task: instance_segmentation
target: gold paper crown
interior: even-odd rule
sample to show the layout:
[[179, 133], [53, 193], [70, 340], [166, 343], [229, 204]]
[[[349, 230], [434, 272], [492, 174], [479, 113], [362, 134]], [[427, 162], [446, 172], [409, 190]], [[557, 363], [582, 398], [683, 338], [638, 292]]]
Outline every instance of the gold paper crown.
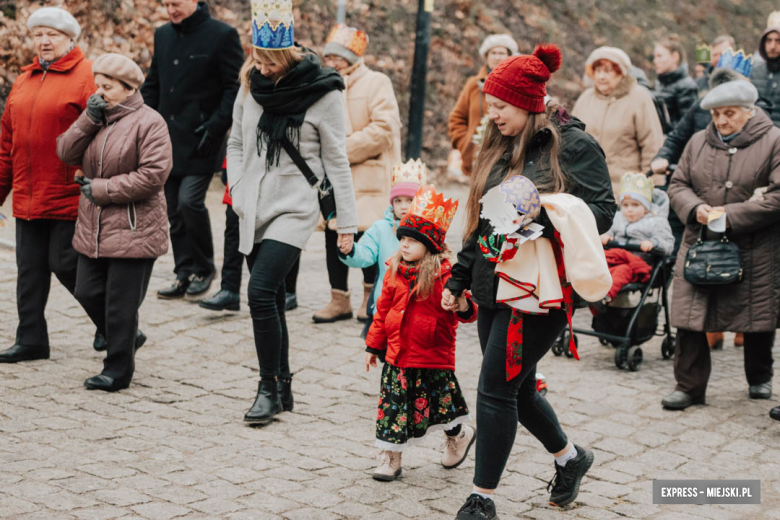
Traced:
[[445, 233], [447, 232], [452, 222], [458, 207], [458, 200], [449, 199], [445, 200], [443, 194], [437, 193], [434, 185], [428, 185], [426, 186], [421, 186], [414, 197], [412, 204], [405, 218], [419, 217], [431, 223]]
[[780, 11], [773, 11], [768, 17], [767, 24], [767, 28], [774, 27], [780, 27]]
[[427, 181], [427, 166], [419, 159], [416, 160], [410, 159], [405, 163], [398, 164], [393, 167], [391, 177], [391, 186], [395, 186], [399, 184], [412, 183], [423, 186]]
[[627, 173], [621, 178], [618, 192], [619, 196], [625, 193], [635, 193], [641, 195], [646, 198], [648, 202], [652, 203], [653, 197], [653, 182], [641, 173]]
[[366, 50], [369, 42], [368, 36], [365, 32], [349, 26], [345, 24], [337, 24], [331, 31], [326, 43], [336, 43], [344, 47], [359, 57], [362, 57]]

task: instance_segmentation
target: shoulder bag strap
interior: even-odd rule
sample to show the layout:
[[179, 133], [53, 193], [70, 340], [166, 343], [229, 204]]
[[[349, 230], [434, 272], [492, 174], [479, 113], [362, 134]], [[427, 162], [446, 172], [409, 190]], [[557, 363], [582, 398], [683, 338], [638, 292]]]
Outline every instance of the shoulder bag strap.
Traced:
[[320, 182], [299, 152], [289, 139], [285, 138], [283, 144], [284, 149], [312, 187], [318, 188]]

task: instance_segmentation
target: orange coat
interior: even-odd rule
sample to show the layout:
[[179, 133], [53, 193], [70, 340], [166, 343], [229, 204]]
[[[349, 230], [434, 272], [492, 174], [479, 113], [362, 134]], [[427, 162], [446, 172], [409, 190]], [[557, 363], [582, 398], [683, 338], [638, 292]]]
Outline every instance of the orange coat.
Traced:
[[484, 66], [477, 75], [468, 79], [462, 91], [455, 107], [452, 111], [449, 118], [449, 134], [451, 139], [452, 147], [459, 150], [462, 156], [464, 174], [470, 175], [474, 158], [475, 147], [472, 140], [477, 128], [486, 112], [486, 103], [480, 86], [488, 75], [487, 66]]
[[87, 100], [96, 90], [91, 65], [77, 46], [44, 71], [36, 58], [33, 63], [22, 68], [23, 73], [17, 78], [7, 100], [0, 131], [0, 205], [13, 189], [13, 217], [27, 220], [40, 219], [76, 220], [80, 193], [79, 188], [73, 181], [78, 166], [69, 166], [60, 160], [56, 152], [56, 138], [67, 130], [85, 108]]

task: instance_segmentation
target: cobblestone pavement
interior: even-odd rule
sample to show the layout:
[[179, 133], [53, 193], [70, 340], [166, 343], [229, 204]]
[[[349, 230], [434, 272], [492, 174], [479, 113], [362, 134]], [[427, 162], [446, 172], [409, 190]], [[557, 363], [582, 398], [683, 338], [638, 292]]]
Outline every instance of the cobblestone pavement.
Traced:
[[[361, 327], [356, 321], [314, 326], [309, 317], [328, 297], [322, 236], [316, 233], [303, 257], [299, 288], [300, 308], [288, 315], [296, 408], [265, 428], [250, 428], [241, 419], [253, 400], [258, 374], [250, 322], [245, 302], [240, 312], [220, 314], [201, 309], [191, 301], [158, 301], [154, 293], [171, 279], [172, 261], [170, 254], [158, 261], [140, 320], [150, 342], [138, 353], [136, 376], [130, 389], [114, 394], [85, 391], [82, 381], [100, 371], [102, 355], [91, 350], [94, 329], [74, 299], [55, 280], [47, 312], [52, 346], [52, 360], [0, 366], [0, 518], [25, 519], [289, 519], [452, 519], [472, 487], [473, 453], [461, 468], [447, 471], [438, 464], [443, 433], [435, 431], [422, 447], [411, 448], [404, 457], [404, 478], [394, 483], [375, 483], [369, 474], [374, 465], [373, 426], [380, 370], [364, 373]], [[780, 426], [766, 415], [779, 401], [749, 401], [740, 354], [727, 335], [727, 349], [714, 353], [714, 371], [707, 404], [679, 413], [663, 411], [658, 401], [673, 388], [672, 362], [662, 360], [659, 340], [644, 345], [645, 363], [638, 373], [615, 369], [612, 349], [581, 337], [581, 361], [549, 355], [539, 364], [551, 387], [548, 396], [573, 442], [592, 447], [596, 461], [575, 504], [563, 511], [547, 506], [546, 484], [553, 474], [552, 459], [535, 439], [521, 429], [496, 498], [501, 518], [574, 519], [648, 518], [676, 520], [750, 518], [780, 519]], [[651, 480], [662, 478], [762, 478], [762, 506], [653, 506]], [[13, 251], [0, 249], [0, 290], [5, 304], [0, 311], [0, 345], [11, 346], [16, 328], [15, 290], [16, 270]], [[459, 328], [458, 375], [473, 411], [480, 357], [474, 324]], [[217, 182], [208, 197], [219, 255], [224, 219]], [[360, 287], [360, 273], [351, 274], [351, 287]], [[12, 227], [0, 232], [6, 240], [13, 237]], [[588, 326], [583, 312], [577, 324]], [[356, 308], [362, 295], [351, 295]]]

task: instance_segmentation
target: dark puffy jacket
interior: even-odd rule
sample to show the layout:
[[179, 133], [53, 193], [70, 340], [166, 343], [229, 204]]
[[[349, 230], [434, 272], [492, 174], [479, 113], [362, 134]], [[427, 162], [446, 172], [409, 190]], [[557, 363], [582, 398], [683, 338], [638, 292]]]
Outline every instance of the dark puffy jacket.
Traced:
[[[768, 100], [775, 106], [780, 106], [780, 59], [769, 60], [765, 51], [765, 40], [767, 35], [772, 32], [776, 32], [780, 33], [780, 27], [768, 27], [762, 34], [759, 46], [759, 52], [764, 61], [753, 68], [750, 75], [750, 79], [759, 92], [759, 96]], [[780, 126], [780, 109], [772, 111], [771, 118], [775, 126]]]
[[180, 24], [167, 23], [156, 30], [154, 37], [154, 54], [149, 72], [141, 90], [145, 104], [159, 112], [167, 123], [173, 147], [173, 167], [171, 176], [210, 175], [218, 170], [224, 156], [224, 150], [218, 150], [208, 156], [200, 156], [197, 151], [202, 136], [194, 134], [195, 129], [206, 123], [209, 131], [219, 140], [223, 140], [232, 123], [232, 110], [239, 86], [238, 77], [243, 61], [243, 51], [236, 29], [211, 17], [207, 5], [200, 1], [198, 10]]
[[689, 76], [687, 64], [682, 64], [674, 71], [659, 75], [655, 87], [654, 93], [656, 97], [664, 102], [669, 113], [671, 125], [674, 128], [690, 108], [695, 105], [698, 99], [698, 89], [695, 81]]
[[[600, 235], [610, 229], [617, 208], [612, 191], [612, 186], [603, 150], [592, 136], [585, 132], [585, 125], [575, 117], [567, 122], [558, 124], [562, 139], [560, 164], [568, 178], [567, 192], [584, 200], [593, 212]], [[494, 309], [497, 285], [494, 271], [496, 263], [488, 262], [478, 248], [478, 238], [492, 233], [492, 227], [486, 219], [480, 219], [479, 227], [473, 235], [465, 239], [462, 250], [458, 255], [457, 262], [452, 269], [452, 277], [446, 285], [452, 293], [459, 294], [465, 289], [470, 289], [476, 304]], [[550, 130], [542, 129], [530, 141], [525, 159], [526, 164], [521, 174], [533, 181], [540, 178], [549, 166], [547, 161], [540, 162], [544, 153], [549, 153]], [[489, 174], [483, 194], [500, 184], [508, 173], [511, 153], [507, 152], [496, 163]], [[536, 221], [545, 226], [544, 237], [551, 238], [554, 229], [543, 209]], [[563, 119], [569, 119], [567, 114]]]

